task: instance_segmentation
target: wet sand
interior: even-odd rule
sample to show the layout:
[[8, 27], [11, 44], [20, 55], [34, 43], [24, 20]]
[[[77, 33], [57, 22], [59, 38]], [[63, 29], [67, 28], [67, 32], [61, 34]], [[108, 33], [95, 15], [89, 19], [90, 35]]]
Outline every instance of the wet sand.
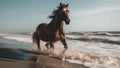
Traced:
[[44, 55], [40, 53], [31, 51], [26, 49], [16, 49], [6, 48], [1, 45], [0, 46], [0, 68], [89, 68], [80, 64], [68, 63], [70, 62], [63, 61], [60, 59], [53, 57], [49, 57], [51, 56]]

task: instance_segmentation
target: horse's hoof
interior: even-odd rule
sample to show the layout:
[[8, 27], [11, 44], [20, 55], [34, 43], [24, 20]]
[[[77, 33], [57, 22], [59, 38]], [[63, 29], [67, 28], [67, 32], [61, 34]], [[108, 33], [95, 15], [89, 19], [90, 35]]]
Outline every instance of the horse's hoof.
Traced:
[[68, 49], [68, 46], [63, 47], [66, 49]]
[[65, 61], [65, 56], [63, 56], [62, 59], [62, 61]]

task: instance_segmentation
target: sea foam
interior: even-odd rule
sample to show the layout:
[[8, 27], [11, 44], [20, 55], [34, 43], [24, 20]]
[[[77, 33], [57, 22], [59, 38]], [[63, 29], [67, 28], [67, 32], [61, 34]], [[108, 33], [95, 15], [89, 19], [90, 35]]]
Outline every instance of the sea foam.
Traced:
[[[53, 45], [55, 45], [55, 49], [53, 50], [47, 50], [45, 46], [45, 42], [42, 42], [42, 46], [41, 44], [42, 49], [42, 53], [44, 53], [48, 52], [48, 55], [51, 54], [51, 56], [57, 57], [59, 58], [64, 57], [64, 61], [67, 61], [72, 63], [83, 64], [86, 66], [93, 68], [120, 68], [120, 46], [119, 44], [115, 44], [100, 42], [95, 41], [97, 40], [91, 41], [92, 40], [94, 39], [92, 38], [96, 38], [101, 40], [105, 39], [109, 39], [110, 38], [114, 41], [119, 41], [120, 38], [119, 37], [101, 36], [97, 36], [92, 34], [92, 36], [87, 34], [83, 35], [73, 35], [75, 34], [69, 35], [70, 34], [66, 35], [68, 46], [68, 49], [64, 51], [64, 47], [61, 42], [57, 42]], [[14, 40], [27, 43], [32, 43], [31, 35], [14, 34], [0, 34], [3, 38]], [[89, 41], [79, 39], [81, 38], [86, 38], [91, 40]], [[35, 45], [32, 47], [36, 47], [35, 51], [37, 50], [37, 46]], [[75, 40], [78, 39], [80, 40]]]

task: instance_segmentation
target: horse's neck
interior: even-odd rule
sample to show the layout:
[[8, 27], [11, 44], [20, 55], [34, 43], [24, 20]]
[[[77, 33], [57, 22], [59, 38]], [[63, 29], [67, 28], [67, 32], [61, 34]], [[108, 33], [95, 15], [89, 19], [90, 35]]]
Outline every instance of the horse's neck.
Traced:
[[63, 27], [63, 21], [61, 20], [57, 20], [56, 24], [57, 28], [58, 29], [62, 29]]
[[53, 28], [57, 30], [63, 30], [63, 21], [59, 19], [55, 19], [51, 21], [48, 25], [48, 26]]

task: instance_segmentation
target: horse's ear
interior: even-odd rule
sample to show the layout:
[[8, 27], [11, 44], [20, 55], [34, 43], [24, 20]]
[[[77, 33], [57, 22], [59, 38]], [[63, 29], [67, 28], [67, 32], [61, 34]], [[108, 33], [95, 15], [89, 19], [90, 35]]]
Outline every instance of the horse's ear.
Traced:
[[68, 8], [69, 4], [68, 2], [66, 6], [67, 6]]
[[62, 6], [62, 2], [60, 2], [60, 6]]

